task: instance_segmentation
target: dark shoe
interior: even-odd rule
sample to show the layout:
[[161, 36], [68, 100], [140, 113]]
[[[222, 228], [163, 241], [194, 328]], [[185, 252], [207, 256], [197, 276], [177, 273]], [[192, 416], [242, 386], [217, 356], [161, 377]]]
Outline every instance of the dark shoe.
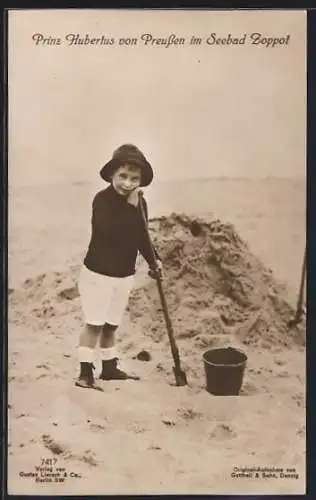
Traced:
[[83, 362], [84, 363], [80, 363], [80, 373], [78, 378], [75, 383], [76, 386], [83, 388], [88, 388], [103, 391], [102, 387], [99, 386], [95, 381], [93, 371], [95, 366], [91, 363], [87, 363]]
[[129, 375], [125, 372], [117, 367], [118, 362], [118, 358], [113, 358], [115, 359], [107, 360], [103, 360], [102, 363], [102, 371], [99, 378], [103, 380], [128, 380], [126, 379], [140, 380], [140, 378], [136, 376], [130, 375]]

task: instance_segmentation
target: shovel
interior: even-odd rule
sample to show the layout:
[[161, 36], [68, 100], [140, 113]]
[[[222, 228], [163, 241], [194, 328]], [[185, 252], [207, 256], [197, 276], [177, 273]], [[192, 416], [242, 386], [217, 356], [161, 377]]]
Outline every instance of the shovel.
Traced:
[[161, 302], [165, 320], [172, 354], [174, 362], [173, 372], [175, 377], [176, 385], [179, 386], [183, 386], [188, 385], [187, 378], [185, 372], [181, 368], [179, 353], [175, 340], [173, 329], [170, 317], [169, 315], [166, 301], [162, 285], [162, 278], [158, 268], [157, 262], [152, 242], [149, 233], [147, 220], [142, 198], [143, 194], [141, 190], [139, 193], [139, 204], [145, 228], [153, 261], [155, 264], [154, 274], [157, 284]]
[[305, 249], [302, 268], [301, 274], [301, 278], [299, 291], [297, 303], [295, 317], [289, 321], [288, 326], [291, 327], [296, 326], [301, 320], [304, 311], [302, 306], [303, 306], [304, 291], [306, 274], [306, 247]]

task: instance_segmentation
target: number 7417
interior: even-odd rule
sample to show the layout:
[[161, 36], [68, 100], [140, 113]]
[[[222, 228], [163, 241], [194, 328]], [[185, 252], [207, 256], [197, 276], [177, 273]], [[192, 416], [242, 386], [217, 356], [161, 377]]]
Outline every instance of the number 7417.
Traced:
[[41, 462], [42, 467], [43, 465], [54, 466], [56, 464], [57, 460], [56, 458], [43, 458], [42, 457]]

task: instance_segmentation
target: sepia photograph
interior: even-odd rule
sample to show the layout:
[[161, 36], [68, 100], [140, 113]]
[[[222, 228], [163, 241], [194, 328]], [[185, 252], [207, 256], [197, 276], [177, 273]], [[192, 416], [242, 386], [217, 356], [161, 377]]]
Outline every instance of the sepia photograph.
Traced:
[[110, 495], [197, 494], [219, 495], [306, 494], [306, 205], [307, 35], [305, 10], [65, 9], [11, 10], [8, 18], [8, 493], [23, 495]]

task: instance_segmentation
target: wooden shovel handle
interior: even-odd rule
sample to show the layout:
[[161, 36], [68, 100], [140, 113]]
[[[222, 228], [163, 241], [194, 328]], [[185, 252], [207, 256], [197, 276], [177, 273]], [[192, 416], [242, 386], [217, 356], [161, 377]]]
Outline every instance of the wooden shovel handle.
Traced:
[[306, 275], [306, 246], [305, 248], [303, 262], [302, 266], [301, 277], [299, 292], [297, 303], [296, 314], [295, 318], [297, 321], [300, 317], [302, 313], [302, 308], [304, 296], [304, 292]]
[[[171, 320], [170, 318], [166, 301], [162, 285], [162, 281], [159, 273], [157, 273], [156, 280], [164, 316], [171, 348], [171, 350], [174, 360], [176, 368], [180, 368], [180, 361], [179, 352], [175, 340], [174, 333]], [[157, 262], [153, 246], [149, 232], [148, 225], [146, 217], [142, 198], [143, 192], [139, 190], [139, 200], [140, 208], [150, 248], [152, 258], [155, 265], [157, 271]]]

